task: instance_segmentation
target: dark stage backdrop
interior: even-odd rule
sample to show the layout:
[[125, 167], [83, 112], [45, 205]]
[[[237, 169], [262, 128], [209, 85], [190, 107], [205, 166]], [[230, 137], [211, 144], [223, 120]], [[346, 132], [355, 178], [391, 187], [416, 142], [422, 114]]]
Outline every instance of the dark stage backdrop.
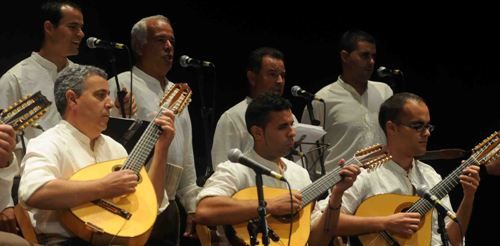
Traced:
[[[351, 28], [362, 29], [374, 35], [378, 42], [376, 67], [383, 66], [404, 71], [404, 80], [396, 78], [392, 80], [378, 78], [374, 75], [373, 79], [393, 84], [396, 91], [404, 90], [416, 93], [426, 99], [431, 111], [432, 123], [437, 126], [429, 144], [429, 149], [452, 148], [470, 149], [495, 130], [500, 130], [499, 90], [498, 73], [500, 66], [500, 51], [496, 37], [497, 24], [493, 6], [470, 5], [437, 7], [429, 3], [407, 3], [403, 6], [391, 6], [360, 3], [349, 5], [334, 3], [317, 3], [310, 1], [297, 4], [258, 1], [229, 3], [182, 1], [156, 1], [144, 0], [131, 3], [120, 1], [80, 1], [84, 10], [85, 38], [92, 36], [129, 45], [129, 32], [133, 23], [145, 16], [163, 14], [171, 19], [176, 34], [176, 61], [168, 78], [174, 81], [189, 83], [195, 93], [189, 109], [192, 119], [196, 161], [199, 176], [203, 175], [207, 158], [204, 149], [203, 126], [200, 115], [200, 93], [206, 93], [212, 89], [216, 91], [214, 114], [214, 121], [210, 127], [211, 133], [220, 114], [246, 96], [245, 62], [249, 51], [261, 46], [271, 46], [282, 50], [286, 55], [287, 81], [284, 97], [290, 98], [294, 106], [294, 112], [300, 119], [305, 101], [290, 96], [290, 86], [297, 85], [313, 93], [335, 80], [340, 71], [337, 42], [342, 32]], [[39, 1], [13, 1], [1, 4], [4, 13], [0, 17], [0, 72], [3, 72], [38, 48], [38, 29], [36, 25]], [[467, 235], [467, 242], [471, 245], [482, 245], [492, 241], [497, 227], [487, 227], [486, 224], [493, 224], [500, 220], [494, 196], [498, 195], [496, 188], [500, 183], [500, 177], [485, 177], [478, 192], [472, 220]], [[95, 65], [107, 70], [111, 74], [107, 53], [103, 50], [90, 50], [82, 43], [79, 56], [70, 58], [75, 62]], [[207, 70], [200, 74], [194, 70], [181, 68], [177, 60], [183, 54], [199, 59], [211, 61], [216, 65], [216, 77], [213, 71]], [[459, 160], [430, 162], [444, 177], [459, 165]], [[129, 70], [127, 52], [116, 52], [118, 72]], [[456, 209], [462, 195], [461, 188], [452, 191], [452, 201]], [[200, 82], [204, 88], [200, 92]]]

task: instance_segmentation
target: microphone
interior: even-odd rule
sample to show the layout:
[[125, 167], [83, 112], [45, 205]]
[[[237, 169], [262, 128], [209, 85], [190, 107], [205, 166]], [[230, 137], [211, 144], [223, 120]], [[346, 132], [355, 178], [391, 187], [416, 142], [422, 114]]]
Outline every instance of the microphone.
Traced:
[[126, 45], [109, 41], [103, 40], [94, 37], [90, 37], [86, 39], [87, 47], [92, 49], [96, 48], [111, 49], [123, 49], [127, 46]]
[[184, 68], [191, 67], [199, 68], [200, 67], [214, 67], [214, 64], [208, 61], [198, 60], [190, 57], [186, 55], [182, 55], [179, 60], [180, 65]]
[[459, 222], [455, 213], [444, 206], [441, 202], [439, 198], [429, 192], [426, 188], [426, 186], [420, 186], [422, 187], [415, 189], [417, 190], [417, 194], [432, 203], [439, 213], [445, 214], [451, 219], [457, 223]]
[[286, 181], [286, 179], [280, 174], [266, 167], [247, 157], [243, 155], [241, 151], [237, 148], [234, 148], [229, 150], [228, 154], [228, 158], [230, 161], [239, 163], [251, 168], [257, 173], [258, 173], [270, 176], [274, 178], [282, 181]]
[[301, 87], [297, 85], [291, 87], [291, 94], [296, 97], [301, 97], [305, 99], [310, 101], [315, 100], [323, 102], [323, 99], [317, 97], [313, 94], [305, 90], [301, 89]]
[[381, 78], [387, 77], [396, 76], [402, 75], [402, 71], [398, 69], [390, 69], [383, 66], [380, 66], [377, 70], [377, 75]]

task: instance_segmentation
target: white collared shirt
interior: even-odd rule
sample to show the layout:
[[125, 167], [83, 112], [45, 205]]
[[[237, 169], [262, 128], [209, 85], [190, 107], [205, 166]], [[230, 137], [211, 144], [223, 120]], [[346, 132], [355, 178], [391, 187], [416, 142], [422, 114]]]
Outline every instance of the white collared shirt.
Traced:
[[[319, 120], [327, 133], [324, 138], [324, 142], [330, 145], [326, 151], [325, 162], [325, 168], [327, 172], [338, 166], [339, 159], [348, 159], [354, 156], [355, 152], [361, 149], [378, 143], [384, 145], [386, 141], [385, 136], [378, 122], [378, 115], [381, 104], [394, 93], [387, 84], [379, 82], [369, 81], [368, 82], [366, 91], [361, 95], [350, 85], [343, 81], [339, 76], [337, 81], [324, 87], [314, 95], [324, 100], [325, 106], [321, 102], [313, 101], [314, 113], [315, 119]], [[305, 108], [302, 117], [302, 123], [310, 123], [307, 107]]]
[[[183, 168], [181, 179], [176, 194], [169, 194], [165, 199], [174, 199], [176, 195], [188, 213], [194, 213], [196, 209], [196, 196], [201, 188], [196, 185], [196, 174], [192, 142], [192, 127], [188, 109], [186, 107], [180, 114], [175, 116], [174, 124], [176, 132], [168, 151], [168, 158], [167, 162], [184, 167]], [[137, 112], [134, 118], [149, 121], [153, 120], [160, 110], [159, 104], [163, 97], [164, 92], [159, 81], [138, 68], [133, 66], [133, 82], [132, 89], [135, 96], [137, 107]], [[120, 84], [120, 89], [126, 87], [130, 92], [130, 72], [119, 73], [118, 77]], [[109, 81], [111, 97], [115, 98], [117, 93], [115, 79], [110, 77]], [[165, 91], [175, 85], [169, 80]], [[118, 110], [113, 110], [113, 114], [116, 115]]]
[[[415, 189], [424, 186], [431, 189], [442, 180], [441, 176], [430, 166], [417, 160], [413, 160], [413, 166], [408, 172], [402, 168], [396, 163], [391, 160], [383, 165], [370, 171], [363, 169], [361, 173], [356, 179], [352, 187], [345, 191], [342, 201], [342, 211], [348, 214], [354, 214], [361, 203], [370, 197], [381, 194], [394, 194], [415, 196]], [[432, 217], [432, 241], [431, 245], [441, 245], [442, 243], [439, 233], [437, 233], [438, 226], [437, 221], [437, 212], [434, 211]], [[443, 205], [452, 210], [449, 196], [445, 196], [441, 201]]]
[[[204, 198], [212, 196], [222, 196], [231, 197], [239, 191], [249, 187], [256, 186], [255, 173], [252, 169], [244, 165], [227, 160], [217, 166], [215, 171], [212, 175], [206, 182], [203, 188], [198, 195], [197, 200], [198, 202]], [[282, 163], [284, 163], [285, 167], [283, 174], [290, 184], [292, 189], [297, 190], [301, 190], [311, 183], [307, 170], [295, 163], [285, 158], [281, 158]], [[251, 148], [245, 155], [266, 167], [278, 173], [281, 173], [277, 164], [265, 159], [259, 155]], [[264, 186], [276, 188], [288, 189], [286, 183], [267, 176], [262, 176]], [[311, 221], [315, 221], [322, 215], [316, 204], [311, 215]], [[225, 235], [222, 228], [218, 227], [218, 230], [221, 235]], [[227, 238], [223, 237], [222, 240], [226, 242]]]
[[[126, 151], [122, 145], [107, 136], [102, 135], [95, 140], [94, 150], [91, 150], [90, 143], [90, 139], [66, 121], [62, 120], [60, 123], [33, 139], [28, 144], [26, 154], [21, 164], [22, 172], [21, 180], [19, 188], [19, 198], [23, 203], [29, 199], [34, 192], [47, 182], [56, 179], [68, 179], [77, 171], [86, 166], [93, 164], [127, 157]], [[71, 234], [63, 228], [59, 221], [58, 215], [56, 210], [47, 210], [30, 208], [30, 213], [32, 213], [32, 223], [35, 227], [38, 233], [51, 234], [55, 234], [60, 235], [65, 238], [70, 237]]]
[[[68, 65], [58, 73], [55, 64], [41, 56], [36, 52], [32, 52], [31, 56], [23, 60], [7, 71], [0, 79], [0, 108], [4, 109], [18, 101], [25, 96], [31, 95], [39, 91], [52, 103], [49, 107], [47, 113], [38, 120], [38, 124], [45, 130], [55, 126], [62, 118], [58, 112], [54, 100], [54, 83], [58, 75], [69, 67], [74, 64], [68, 59]], [[41, 134], [41, 130], [30, 127], [24, 130], [26, 139], [28, 140]]]
[[[213, 139], [213, 143], [211, 153], [212, 161], [212, 165], [215, 169], [218, 164], [228, 160], [227, 156], [230, 149], [237, 148], [243, 152], [247, 152], [253, 149], [254, 143], [253, 137], [250, 134], [247, 129], [245, 118], [245, 114], [248, 107], [252, 100], [250, 97], [246, 97], [246, 98], [223, 113], [217, 123]], [[293, 114], [294, 124], [298, 121]]]

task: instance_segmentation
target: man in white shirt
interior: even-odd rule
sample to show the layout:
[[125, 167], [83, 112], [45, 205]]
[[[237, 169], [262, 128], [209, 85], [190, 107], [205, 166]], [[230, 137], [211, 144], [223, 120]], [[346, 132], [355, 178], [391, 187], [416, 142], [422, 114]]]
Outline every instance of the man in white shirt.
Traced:
[[[307, 170], [293, 162], [283, 157], [289, 153], [294, 144], [295, 131], [293, 127], [294, 118], [291, 109], [291, 104], [285, 99], [278, 95], [266, 93], [255, 98], [249, 105], [245, 115], [247, 128], [254, 140], [254, 147], [244, 153], [245, 155], [286, 178], [294, 190], [299, 190], [311, 184]], [[255, 171], [248, 167], [231, 161], [226, 161], [217, 166], [216, 171], [207, 181], [198, 196], [197, 217], [197, 222], [207, 225], [232, 225], [246, 222], [258, 217], [256, 200], [248, 199], [241, 200], [232, 198], [235, 193], [246, 188], [256, 185], [255, 176]], [[333, 237], [333, 231], [336, 226], [340, 208], [340, 202], [344, 190], [351, 186], [360, 170], [357, 166], [346, 166], [341, 172], [343, 180], [333, 187], [328, 203], [329, 209], [323, 215], [316, 207], [312, 212], [311, 233], [309, 239], [310, 245], [327, 245]], [[302, 196], [301, 192], [293, 191], [291, 201], [288, 193], [272, 198], [266, 198], [266, 208], [269, 215], [286, 215], [291, 213], [291, 202], [294, 211], [298, 211], [302, 205]], [[286, 184], [268, 176], [263, 176], [263, 186], [286, 189]], [[222, 237], [223, 242], [234, 239]]]
[[[171, 69], [174, 56], [175, 40], [174, 30], [168, 18], [161, 15], [156, 15], [143, 18], [132, 27], [131, 34], [131, 43], [132, 49], [137, 59], [136, 65], [132, 68], [133, 78], [132, 90], [137, 108], [137, 113], [132, 117], [143, 120], [151, 121], [158, 111], [162, 99], [166, 91], [176, 84], [168, 80], [166, 76]], [[179, 183], [172, 189], [175, 193], [167, 195], [171, 201], [169, 207], [159, 216], [151, 237], [151, 243], [165, 244], [167, 240], [174, 245], [178, 243], [180, 234], [180, 221], [178, 208], [174, 201], [176, 195], [188, 214], [186, 229], [184, 236], [191, 236], [192, 220], [196, 204], [195, 200], [200, 188], [196, 184], [196, 174], [192, 142], [192, 131], [191, 120], [187, 109], [176, 115], [175, 126], [177, 132], [169, 149], [168, 168], [174, 168], [182, 172]], [[119, 74], [120, 88], [124, 88], [130, 91], [130, 71]], [[117, 90], [115, 80], [111, 78], [109, 82], [112, 97], [116, 97]], [[171, 185], [168, 179], [164, 189]], [[113, 114], [118, 115], [117, 109]], [[168, 233], [164, 228], [169, 228]]]
[[219, 164], [227, 160], [227, 152], [233, 148], [239, 148], [244, 152], [253, 148], [253, 139], [247, 130], [244, 116], [247, 108], [253, 98], [264, 93], [269, 92], [279, 95], [283, 94], [286, 73], [283, 53], [276, 49], [268, 47], [261, 47], [251, 52], [248, 58], [246, 75], [249, 87], [249, 95], [242, 101], [223, 113], [219, 119], [215, 130], [211, 152], [212, 164], [214, 168]]
[[[5, 108], [24, 97], [39, 91], [50, 101], [54, 101], [54, 93], [53, 95], [54, 82], [58, 74], [74, 64], [66, 57], [77, 55], [79, 51], [80, 42], [84, 36], [82, 29], [84, 24], [83, 15], [79, 6], [74, 3], [67, 1], [46, 1], [41, 6], [41, 21], [40, 26], [43, 27], [43, 37], [40, 48], [38, 52], [32, 52], [31, 56], [21, 61], [5, 73], [0, 79], [0, 108]], [[47, 113], [37, 122], [44, 131], [56, 125], [62, 118], [58, 113], [54, 103], [49, 108]], [[29, 126], [25, 131], [26, 141], [39, 135], [42, 131]], [[22, 158], [22, 151], [19, 145], [19, 150], [16, 150], [18, 158]]]
[[[60, 123], [28, 142], [27, 152], [21, 166], [23, 170], [19, 190], [20, 202], [27, 206], [33, 214], [33, 223], [43, 243], [51, 244], [64, 242], [74, 236], [60, 224], [57, 210], [68, 209], [97, 199], [118, 197], [134, 192], [139, 181], [135, 172], [131, 170], [122, 170], [113, 172], [99, 179], [83, 181], [68, 180], [75, 172], [92, 164], [127, 157], [126, 150], [118, 143], [109, 137], [100, 133], [107, 128], [110, 110], [113, 106], [113, 102], [109, 96], [109, 90], [106, 72], [98, 68], [90, 66], [74, 65], [60, 74], [55, 83], [54, 90], [56, 106], [63, 119]], [[166, 195], [163, 188], [168, 147], [172, 140], [175, 130], [173, 123], [173, 113], [167, 109], [161, 116], [155, 119], [155, 123], [161, 128], [162, 132], [156, 144], [152, 163], [148, 171], [148, 175], [153, 185], [161, 212], [168, 204], [163, 199]]]
[[[431, 245], [443, 245], [438, 230], [437, 213], [433, 212], [431, 222], [423, 220], [420, 213], [403, 211], [387, 215], [380, 211], [397, 211], [404, 208], [407, 200], [402, 200], [393, 207], [388, 203], [374, 203], [380, 206], [370, 206], [370, 211], [379, 211], [376, 215], [368, 216], [357, 216], [353, 215], [358, 209], [361, 203], [374, 196], [384, 194], [391, 194], [415, 196], [417, 189], [432, 189], [442, 180], [440, 175], [430, 166], [413, 158], [425, 153], [428, 140], [433, 127], [430, 123], [430, 116], [428, 107], [421, 97], [410, 93], [397, 93], [384, 102], [381, 106], [379, 117], [380, 125], [387, 137], [387, 151], [392, 156], [392, 160], [382, 166], [368, 172], [363, 170], [354, 184], [344, 194], [342, 201], [342, 212], [339, 219], [338, 234], [343, 235], [356, 235], [386, 231], [392, 236], [396, 235], [405, 238], [411, 238], [420, 229], [421, 223], [431, 223]], [[476, 190], [479, 185], [479, 166], [471, 165], [463, 170], [459, 178], [464, 193], [462, 201], [457, 211], [458, 224], [450, 220], [446, 225], [446, 230], [452, 245], [460, 245], [469, 225]], [[445, 196], [441, 202], [450, 210], [451, 206], [449, 196]], [[453, 183], [441, 183], [444, 187]], [[379, 240], [384, 237], [378, 235]], [[365, 244], [375, 243], [370, 241]]]
[[[324, 164], [327, 172], [336, 167], [339, 160], [352, 157], [357, 150], [379, 143], [384, 145], [385, 137], [378, 124], [378, 110], [383, 101], [393, 94], [391, 88], [386, 84], [369, 80], [374, 70], [376, 47], [375, 39], [368, 33], [356, 30], [344, 32], [340, 42], [340, 49], [339, 53], [342, 66], [342, 72], [337, 81], [322, 88], [314, 95], [324, 100], [324, 104], [313, 100], [314, 115], [315, 119], [320, 121], [327, 133], [324, 137], [324, 142], [330, 145], [324, 155]], [[302, 117], [302, 123], [311, 123], [307, 108], [305, 108]], [[319, 170], [319, 159], [315, 151], [309, 160], [313, 160]]]

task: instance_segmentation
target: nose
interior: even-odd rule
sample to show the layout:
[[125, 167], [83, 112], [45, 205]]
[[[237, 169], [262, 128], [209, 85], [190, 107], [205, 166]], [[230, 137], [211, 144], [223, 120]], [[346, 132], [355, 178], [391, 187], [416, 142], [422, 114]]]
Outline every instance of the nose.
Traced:
[[114, 107], [114, 103], [110, 95], [108, 95], [105, 100], [104, 106], [106, 107], [104, 108], [110, 109]]
[[292, 130], [290, 130], [289, 135], [290, 137], [295, 138], [296, 134], [296, 131], [294, 127], [293, 126], [289, 128]]
[[165, 50], [169, 50], [173, 49], [174, 45], [174, 44], [171, 40], [167, 40], [164, 44], [164, 48]]

